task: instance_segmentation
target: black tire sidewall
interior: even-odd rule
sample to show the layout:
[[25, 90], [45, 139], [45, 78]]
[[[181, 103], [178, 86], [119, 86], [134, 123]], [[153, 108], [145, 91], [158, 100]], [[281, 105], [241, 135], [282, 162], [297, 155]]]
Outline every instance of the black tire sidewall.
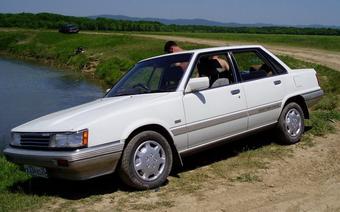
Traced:
[[[122, 180], [130, 186], [137, 189], [149, 189], [161, 186], [166, 180], [171, 170], [173, 161], [171, 148], [168, 142], [165, 137], [158, 133], [154, 131], [144, 131], [134, 136], [129, 142], [126, 146], [122, 156], [122, 161], [120, 169]], [[156, 179], [152, 181], [146, 181], [140, 178], [136, 172], [134, 168], [134, 164], [133, 162], [135, 153], [140, 144], [148, 140], [151, 140], [156, 142], [161, 145], [165, 153], [166, 157], [166, 161], [163, 173]]]
[[[300, 141], [301, 138], [304, 131], [304, 114], [299, 104], [295, 103], [296, 102], [291, 102], [286, 105], [282, 111], [279, 119], [279, 123], [278, 126], [280, 134], [279, 137], [281, 143], [286, 144], [294, 144]], [[295, 109], [299, 112], [301, 119], [301, 129], [298, 135], [296, 136], [292, 136], [288, 133], [286, 129], [286, 125], [285, 118], [287, 114], [291, 109]]]

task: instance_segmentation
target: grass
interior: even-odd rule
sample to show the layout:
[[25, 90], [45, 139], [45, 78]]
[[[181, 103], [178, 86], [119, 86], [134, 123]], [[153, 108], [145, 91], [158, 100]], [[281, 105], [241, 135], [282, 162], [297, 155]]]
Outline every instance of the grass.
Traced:
[[[0, 155], [0, 211], [27, 210], [33, 210], [40, 207], [52, 210], [79, 210], [97, 205], [101, 211], [100, 203], [107, 200], [116, 211], [133, 210], [166, 209], [174, 206], [174, 198], [187, 194], [200, 198], [200, 191], [215, 189], [220, 185], [229, 186], [235, 182], [242, 183], [254, 183], [263, 181], [257, 172], [267, 169], [271, 161], [290, 156], [294, 152], [291, 147], [276, 145], [276, 137], [264, 134], [258, 134], [243, 140], [229, 144], [184, 158], [185, 167], [179, 172], [168, 178], [169, 182], [158, 191], [153, 190], [138, 192], [132, 192], [120, 185], [119, 180], [106, 177], [87, 182], [34, 181], [15, 165], [8, 162]], [[21, 58], [29, 58], [57, 66], [66, 67], [78, 71], [87, 70], [95, 63], [96, 68], [95, 75], [108, 83], [112, 83], [117, 79], [132, 65], [137, 61], [144, 58], [162, 53], [163, 41], [132, 37], [125, 35], [66, 35], [58, 33], [42, 31], [27, 32], [22, 31], [18, 32], [0, 32], [0, 52]], [[320, 83], [326, 94], [318, 104], [314, 106], [310, 120], [306, 122], [307, 127], [311, 128], [304, 136], [299, 145], [304, 148], [314, 146], [313, 137], [325, 135], [335, 130], [333, 122], [340, 120], [339, 104], [340, 84], [340, 73], [327, 67], [298, 60], [284, 56], [280, 56], [291, 68], [315, 68], [320, 76]], [[75, 54], [74, 49], [80, 46], [85, 48], [85, 54]], [[199, 46], [180, 43], [187, 49]], [[31, 191], [27, 186], [32, 182], [33, 186]]]
[[272, 44], [276, 45], [289, 46], [318, 49], [334, 51], [340, 51], [340, 36], [332, 36], [310, 35], [295, 35], [273, 34], [256, 34], [234, 33], [185, 33], [175, 32], [171, 33], [167, 32], [162, 33], [156, 32], [158, 33], [145, 33], [148, 34], [171, 35], [176, 36], [181, 36], [193, 38], [197, 38], [217, 40], [236, 42], [256, 44]]
[[48, 199], [47, 197], [27, 194], [24, 192], [24, 188], [19, 184], [29, 181], [31, 177], [19, 170], [19, 167], [7, 161], [6, 161], [4, 157], [0, 155], [0, 165], [1, 169], [0, 170], [0, 211], [6, 211], [27, 210], [31, 210], [35, 209], [39, 207]]

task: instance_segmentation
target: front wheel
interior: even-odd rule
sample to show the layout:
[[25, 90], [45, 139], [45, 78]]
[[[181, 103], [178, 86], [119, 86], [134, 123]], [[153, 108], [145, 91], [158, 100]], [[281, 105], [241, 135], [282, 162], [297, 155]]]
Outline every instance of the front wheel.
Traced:
[[158, 187], [162, 185], [166, 180], [171, 170], [173, 160], [171, 148], [167, 140], [160, 134], [156, 132], [152, 131], [145, 131], [138, 134], [132, 138], [126, 146], [122, 155], [121, 166], [120, 164], [119, 172], [121, 179], [128, 185], [134, 188], [139, 189], [150, 189]]
[[292, 103], [287, 104], [282, 111], [280, 116], [278, 125], [279, 133], [279, 138], [283, 144], [293, 144], [299, 142], [301, 138], [304, 131], [304, 115], [300, 105], [294, 102], [290, 102]]

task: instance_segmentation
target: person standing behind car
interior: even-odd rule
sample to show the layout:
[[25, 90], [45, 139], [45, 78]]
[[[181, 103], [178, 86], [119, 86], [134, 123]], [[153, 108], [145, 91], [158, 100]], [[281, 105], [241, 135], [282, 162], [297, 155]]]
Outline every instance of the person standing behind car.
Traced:
[[[164, 52], [167, 53], [174, 53], [183, 51], [185, 50], [180, 47], [179, 47], [175, 41], [167, 41], [164, 46]], [[211, 58], [217, 60], [220, 64], [223, 70], [224, 71], [229, 70], [229, 65], [227, 61], [221, 58], [220, 58], [216, 55], [215, 55]]]
[[[172, 41], [167, 41], [164, 46], [164, 52], [170, 54], [170, 53], [174, 53], [184, 51], [183, 49], [178, 46], [176, 42]], [[187, 62], [180, 62], [182, 63], [177, 63], [176, 66], [181, 67], [181, 68], [184, 72], [186, 70], [189, 63]]]
[[167, 53], [174, 53], [184, 51], [183, 49], [178, 46], [176, 42], [172, 41], [167, 41], [164, 46], [164, 52]]

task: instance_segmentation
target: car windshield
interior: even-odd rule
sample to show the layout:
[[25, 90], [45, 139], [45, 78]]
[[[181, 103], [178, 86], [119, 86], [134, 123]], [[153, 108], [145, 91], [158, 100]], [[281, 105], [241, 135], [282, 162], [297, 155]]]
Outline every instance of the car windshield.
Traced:
[[183, 54], [172, 55], [148, 60], [138, 63], [119, 81], [115, 85], [105, 97], [110, 97], [128, 95], [132, 95], [149, 93], [166, 92], [172, 92], [176, 90], [181, 80], [183, 75], [186, 70], [192, 56], [192, 54], [187, 53]]

